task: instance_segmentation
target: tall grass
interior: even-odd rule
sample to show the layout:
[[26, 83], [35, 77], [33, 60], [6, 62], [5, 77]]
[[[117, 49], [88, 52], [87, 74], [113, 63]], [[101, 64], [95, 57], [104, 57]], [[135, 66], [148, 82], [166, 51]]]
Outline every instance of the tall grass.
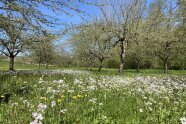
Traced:
[[[37, 123], [66, 124], [88, 124], [86, 123], [95, 124], [150, 124], [148, 123], [157, 124], [179, 124], [181, 123], [180, 119], [186, 117], [186, 78], [181, 76], [177, 77], [166, 76], [166, 77], [139, 76], [133, 77], [127, 77], [112, 75], [89, 73], [91, 72], [83, 73], [80, 72], [76, 74], [44, 74], [40, 75], [36, 74], [10, 75], [2, 75], [0, 78], [1, 81], [0, 86], [1, 103], [0, 104], [0, 122], [7, 124], [33, 123], [33, 124]], [[10, 94], [10, 100], [6, 104], [5, 98], [5, 94]]]

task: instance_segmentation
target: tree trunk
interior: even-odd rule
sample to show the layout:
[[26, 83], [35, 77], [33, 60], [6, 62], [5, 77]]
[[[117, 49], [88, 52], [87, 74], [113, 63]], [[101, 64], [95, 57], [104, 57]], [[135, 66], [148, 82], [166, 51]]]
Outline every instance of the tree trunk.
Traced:
[[164, 63], [164, 74], [167, 74], [168, 68], [167, 60], [165, 60]]
[[139, 65], [139, 61], [137, 64], [137, 71], [138, 73], [140, 69]]
[[9, 59], [10, 57], [9, 66], [9, 70], [14, 71], [14, 56], [10, 56]]
[[92, 71], [93, 65], [92, 66], [92, 61], [90, 61], [89, 70]]
[[98, 70], [100, 73], [102, 68], [103, 64], [102, 66], [103, 60], [104, 59], [100, 59], [100, 65]]
[[126, 52], [126, 44], [127, 46], [126, 41], [121, 41], [120, 47], [121, 49], [120, 58], [120, 62], [119, 73], [123, 74], [124, 68], [124, 63]]
[[93, 65], [93, 61], [91, 57], [90, 55], [87, 61], [89, 71], [92, 71]]
[[137, 60], [137, 72], [139, 72], [140, 68], [140, 60]]
[[67, 64], [69, 68], [71, 63], [71, 62], [68, 62]]

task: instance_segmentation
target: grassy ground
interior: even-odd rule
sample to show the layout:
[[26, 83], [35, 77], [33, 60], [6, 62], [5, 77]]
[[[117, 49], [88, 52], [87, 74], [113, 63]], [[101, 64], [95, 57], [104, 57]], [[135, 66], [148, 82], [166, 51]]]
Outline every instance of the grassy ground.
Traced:
[[[97, 70], [97, 68], [93, 68], [92, 71], [85, 71], [85, 68], [70, 67], [66, 68], [58, 67], [49, 67], [49, 71], [53, 69], [54, 73], [45, 73], [45, 67], [40, 68], [44, 73], [37, 72], [38, 68], [37, 65], [32, 65], [15, 63], [15, 70], [25, 70], [25, 73], [13, 74], [0, 74], [0, 123], [7, 124], [21, 124], [28, 123], [35, 124], [40, 123], [63, 124], [88, 124], [86, 123], [95, 124], [150, 124], [148, 123], [157, 124], [179, 124], [186, 120], [186, 77], [185, 79], [186, 71], [182, 70], [176, 71], [171, 69], [168, 74], [164, 75], [162, 70], [156, 70], [150, 69], [146, 70], [142, 70], [138, 74], [135, 69], [125, 70], [124, 75], [126, 76], [119, 75], [117, 69], [108, 69], [104, 68], [100, 74]], [[8, 66], [7, 62], [0, 61], [0, 71], [7, 70]], [[30, 69], [33, 73], [28, 73]], [[59, 73], [61, 69], [63, 73]], [[73, 71], [75, 70], [81, 70], [79, 71]]]
[[[144, 75], [148, 76], [149, 75], [154, 76], [158, 75], [159, 76], [163, 76], [164, 74], [163, 75], [163, 70], [157, 69], [141, 69], [140, 72], [138, 72], [134, 69], [128, 69], [124, 71], [124, 75], [127, 76]], [[44, 66], [43, 64], [40, 68], [40, 69], [38, 67], [38, 65], [34, 64], [30, 65], [32, 64], [24, 64], [16, 62], [15, 63], [15, 70], [41, 70], [46, 70], [45, 64]], [[62, 70], [66, 69], [77, 70], [86, 70], [86, 68], [84, 67], [63, 67], [53, 66], [49, 66], [47, 70], [55, 70], [61, 69]], [[101, 72], [101, 74], [112, 75], [118, 75], [118, 69], [113, 69], [103, 68]], [[168, 73], [168, 75], [186, 75], [186, 70], [169, 70]], [[8, 62], [9, 61], [0, 61], [0, 71], [4, 71], [8, 70], [9, 67]], [[99, 74], [98, 70], [97, 68], [93, 68], [92, 71], [94, 73]]]
[[[38, 65], [34, 64], [27, 64], [23, 63], [25, 64], [19, 62], [15, 62], [14, 69], [17, 70], [38, 70], [38, 68], [39, 70]], [[9, 68], [9, 62], [7, 61], [0, 61], [0, 70], [8, 70]], [[51, 67], [48, 68], [50, 69], [56, 69], [60, 67], [51, 66]], [[41, 65], [40, 69], [42, 70], [47, 68], [43, 65]]]
[[[86, 72], [80, 72], [76, 74], [53, 74], [55, 75], [45, 74], [40, 75], [38, 74], [16, 75], [1, 75], [0, 78], [1, 81], [0, 86], [0, 123], [7, 124], [11, 124], [30, 123], [34, 124], [37, 122], [56, 124], [88, 124], [86, 123], [95, 124], [150, 124], [148, 123], [157, 124], [179, 124], [181, 123], [180, 119], [184, 119], [186, 116], [186, 79], [183, 77], [147, 77], [143, 76], [133, 77], [127, 77]], [[10, 94], [10, 99], [6, 100], [7, 94]]]

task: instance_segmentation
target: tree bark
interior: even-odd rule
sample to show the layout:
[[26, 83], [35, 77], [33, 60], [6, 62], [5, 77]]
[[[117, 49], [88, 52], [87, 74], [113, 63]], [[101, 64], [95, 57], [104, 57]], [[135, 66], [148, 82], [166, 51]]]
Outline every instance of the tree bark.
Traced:
[[120, 58], [120, 62], [119, 73], [123, 74], [124, 70], [124, 61], [125, 63], [124, 59], [125, 61], [126, 51], [126, 44], [127, 46], [126, 41], [121, 41], [120, 47], [121, 49]]
[[168, 70], [168, 64], [166, 59], [164, 62], [164, 74], [167, 74]]
[[140, 61], [137, 61], [137, 72], [139, 72], [140, 68]]
[[92, 71], [93, 65], [93, 63], [91, 59], [89, 67], [90, 71]]
[[9, 59], [10, 57], [9, 65], [9, 69], [10, 71], [14, 71], [14, 56], [10, 56]]
[[69, 68], [71, 63], [71, 62], [68, 62], [67, 64]]
[[103, 60], [104, 59], [100, 59], [100, 65], [98, 70], [100, 73], [102, 68], [103, 64], [102, 66]]

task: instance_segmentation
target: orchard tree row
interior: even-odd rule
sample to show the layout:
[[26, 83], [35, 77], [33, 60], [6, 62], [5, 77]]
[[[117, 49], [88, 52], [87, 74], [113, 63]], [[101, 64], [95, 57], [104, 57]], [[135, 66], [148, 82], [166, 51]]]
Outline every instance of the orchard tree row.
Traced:
[[[30, 58], [39, 65], [42, 64], [46, 64], [46, 68], [50, 64], [66, 66], [86, 66], [87, 68], [98, 67], [100, 72], [103, 67], [115, 68], [118, 67], [120, 73], [123, 73], [125, 68], [134, 68], [138, 71], [142, 68], [163, 68], [165, 73], [167, 73], [168, 69], [186, 69], [186, 0], [154, 0], [150, 1], [142, 0], [104, 0], [102, 1], [89, 3], [84, 1], [42, 0], [31, 1], [1, 0], [0, 5], [0, 52], [10, 58], [10, 70], [14, 70], [14, 58], [22, 52], [27, 52]], [[40, 7], [47, 9], [59, 15], [70, 15], [72, 14], [82, 16], [80, 15], [88, 12], [82, 11], [79, 6], [86, 4], [97, 7], [98, 13], [100, 13], [91, 20], [84, 20], [82, 23], [74, 25], [64, 25], [66, 23], [59, 19], [41, 10]], [[56, 43], [65, 33], [69, 39], [65, 42], [67, 45]], [[52, 27], [54, 27], [55, 31], [51, 31]], [[61, 25], [64, 29], [59, 29]]]

